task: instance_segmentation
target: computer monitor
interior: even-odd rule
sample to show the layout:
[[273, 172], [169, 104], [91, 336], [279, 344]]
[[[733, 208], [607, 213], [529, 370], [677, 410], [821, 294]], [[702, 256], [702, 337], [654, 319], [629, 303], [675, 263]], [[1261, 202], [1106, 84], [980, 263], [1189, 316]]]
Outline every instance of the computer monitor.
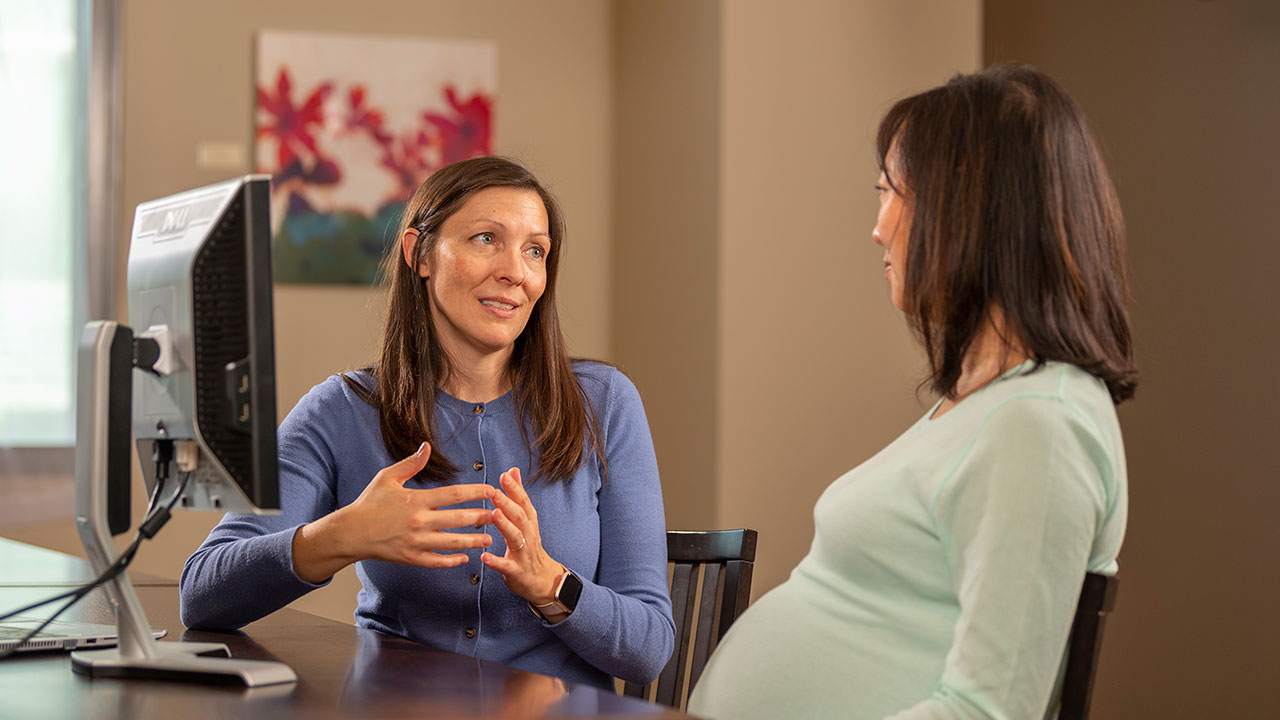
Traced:
[[[80, 341], [77, 383], [76, 519], [81, 539], [94, 570], [105, 574], [118, 560], [111, 537], [129, 528], [130, 438], [135, 439], [145, 482], [153, 489], [162, 471], [168, 481], [161, 491], [183, 508], [262, 513], [278, 511], [272, 288], [268, 175], [250, 175], [140, 204], [135, 214], [128, 264], [129, 328], [112, 321], [89, 322]], [[103, 583], [117, 611], [118, 648], [72, 652], [73, 670], [91, 676], [160, 678], [217, 682], [238, 681], [251, 686], [293, 682], [297, 677], [282, 663], [229, 659], [224, 645], [205, 643], [156, 643], [126, 572]]]
[[156, 339], [161, 349], [156, 371], [134, 374], [132, 424], [147, 485], [154, 479], [152, 446], [156, 440], [178, 441], [179, 466], [195, 463], [181, 506], [218, 511], [257, 512], [279, 510], [277, 470], [272, 290], [268, 175], [252, 175], [139, 204], [135, 214], [128, 261], [129, 320], [136, 337]]

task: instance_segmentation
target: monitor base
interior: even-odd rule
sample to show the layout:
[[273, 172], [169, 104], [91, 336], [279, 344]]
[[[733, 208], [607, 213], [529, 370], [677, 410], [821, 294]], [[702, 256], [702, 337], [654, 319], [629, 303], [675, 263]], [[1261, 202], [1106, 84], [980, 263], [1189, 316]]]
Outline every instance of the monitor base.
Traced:
[[132, 397], [130, 386], [133, 357], [132, 330], [113, 321], [94, 321], [86, 325], [79, 344], [77, 380], [76, 526], [90, 564], [97, 577], [105, 578], [102, 585], [117, 619], [117, 647], [74, 651], [71, 655], [73, 671], [94, 678], [143, 678], [193, 682], [233, 684], [255, 687], [297, 682], [296, 674], [284, 662], [232, 659], [225, 645], [215, 643], [157, 642], [127, 572], [118, 566], [120, 557], [112, 536], [128, 529], [130, 465], [127, 446]]
[[174, 642], [154, 643], [155, 655], [151, 657], [123, 657], [119, 648], [80, 650], [71, 653], [72, 668], [76, 673], [96, 678], [129, 678], [240, 685], [252, 687], [296, 682], [297, 677], [288, 665], [278, 662], [230, 658], [227, 647], [219, 643]]

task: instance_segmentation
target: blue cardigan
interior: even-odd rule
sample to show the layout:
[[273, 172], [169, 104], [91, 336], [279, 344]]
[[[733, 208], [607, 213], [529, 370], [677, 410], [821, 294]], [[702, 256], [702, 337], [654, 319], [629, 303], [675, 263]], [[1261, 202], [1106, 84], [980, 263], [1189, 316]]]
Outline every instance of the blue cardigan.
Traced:
[[[642, 402], [633, 384], [617, 370], [597, 363], [577, 362], [574, 370], [599, 423], [609, 471], [606, 484], [598, 460], [590, 455], [570, 480], [553, 483], [535, 477], [538, 452], [524, 447], [512, 393], [478, 406], [437, 391], [435, 453], [441, 453], [460, 469], [450, 482], [497, 484], [501, 472], [519, 466], [538, 516], [545, 551], [584, 580], [584, 588], [574, 613], [554, 626], [543, 621], [480, 560], [481, 550], [469, 550], [470, 562], [454, 569], [428, 569], [366, 559], [356, 564], [361, 583], [355, 625], [415, 640], [440, 649], [602, 687], [611, 687], [611, 676], [644, 684], [656, 678], [673, 650], [674, 630], [668, 588], [664, 514], [656, 460]], [[318, 586], [296, 577], [291, 556], [293, 534], [299, 527], [354, 501], [377, 472], [394, 462], [383, 445], [377, 412], [334, 375], [305, 395], [278, 428], [281, 513], [273, 516], [227, 514], [186, 564], [180, 580], [182, 621], [192, 628], [237, 628], [267, 615]], [[486, 525], [495, 555], [505, 553], [504, 537], [491, 525]], [[481, 500], [458, 507], [481, 507]]]

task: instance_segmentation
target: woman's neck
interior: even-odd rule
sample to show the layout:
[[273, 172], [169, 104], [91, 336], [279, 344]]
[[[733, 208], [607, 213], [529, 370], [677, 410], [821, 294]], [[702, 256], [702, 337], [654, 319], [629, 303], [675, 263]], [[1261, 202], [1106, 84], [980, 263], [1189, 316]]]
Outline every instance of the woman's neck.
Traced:
[[484, 354], [450, 353], [450, 372], [441, 388], [449, 394], [465, 402], [474, 403], [487, 403], [503, 395], [511, 389], [509, 370], [511, 353], [509, 348], [506, 352]]
[[986, 323], [979, 330], [963, 359], [961, 373], [952, 396], [944, 399], [933, 417], [939, 417], [967, 397], [1026, 360], [1030, 357], [1015, 334], [1008, 328], [1000, 308], [993, 308]]

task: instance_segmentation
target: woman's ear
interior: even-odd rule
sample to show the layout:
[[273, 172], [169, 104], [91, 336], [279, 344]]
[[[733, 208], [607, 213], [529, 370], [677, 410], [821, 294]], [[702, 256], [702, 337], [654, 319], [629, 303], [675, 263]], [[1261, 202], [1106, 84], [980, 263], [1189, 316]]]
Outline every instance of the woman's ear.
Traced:
[[404, 231], [402, 238], [402, 251], [406, 265], [413, 269], [422, 277], [428, 277], [428, 268], [426, 263], [419, 264], [415, 263], [415, 257], [417, 253], [417, 247], [420, 236], [419, 231], [414, 228], [409, 228]]

